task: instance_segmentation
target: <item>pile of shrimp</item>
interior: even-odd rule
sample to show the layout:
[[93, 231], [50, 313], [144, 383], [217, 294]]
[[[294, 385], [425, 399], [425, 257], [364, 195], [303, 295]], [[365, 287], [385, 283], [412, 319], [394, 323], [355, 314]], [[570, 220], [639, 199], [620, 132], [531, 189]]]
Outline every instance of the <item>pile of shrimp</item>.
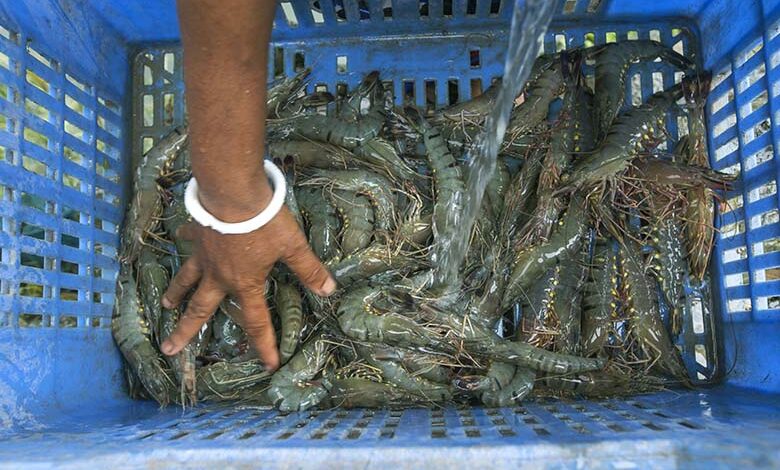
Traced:
[[[193, 342], [175, 358], [161, 355], [158, 346], [174, 327], [181, 311], [161, 308], [161, 294], [193, 248], [174, 234], [189, 218], [183, 204], [183, 191], [190, 177], [187, 128], [176, 128], [139, 160], [124, 231], [113, 333], [126, 361], [126, 373], [132, 395], [156, 399], [160, 404], [226, 400], [275, 406], [287, 412], [316, 407], [429, 406], [457, 401], [504, 407], [536, 395], [597, 397], [650, 392], [672, 386], [693, 386], [692, 374], [675, 345], [691, 325], [690, 305], [685, 292], [706, 286], [714, 233], [714, 203], [721, 192], [731, 190], [733, 177], [708, 169], [704, 115], [710, 77], [681, 55], [653, 41], [629, 41], [539, 57], [513, 111], [496, 170], [486, 192], [456, 284], [434, 283], [431, 246], [461, 208], [470, 168], [464, 160], [495, 100], [500, 81], [470, 101], [436, 110], [397, 105], [376, 71], [369, 74], [351, 94], [306, 93], [308, 70], [273, 84], [268, 91], [267, 155], [284, 170], [289, 183], [286, 203], [338, 284], [337, 294], [324, 300], [306, 292], [283, 265], [275, 266], [265, 289], [274, 314], [282, 367], [273, 374], [265, 371], [235, 318], [242, 306], [228, 297]], [[636, 62], [654, 62], [682, 73], [680, 81], [635, 107], [624, 103], [628, 69]], [[674, 142], [666, 124], [683, 115], [689, 131]], [[595, 70], [595, 87], [589, 87], [584, 70]]]

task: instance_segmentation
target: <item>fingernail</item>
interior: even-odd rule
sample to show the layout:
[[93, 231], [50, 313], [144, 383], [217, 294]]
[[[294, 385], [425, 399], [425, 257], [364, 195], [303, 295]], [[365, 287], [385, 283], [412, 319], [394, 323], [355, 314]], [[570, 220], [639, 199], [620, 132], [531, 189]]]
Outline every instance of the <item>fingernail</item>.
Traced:
[[161, 346], [161, 350], [164, 354], [168, 355], [172, 355], [175, 349], [174, 345], [170, 342], [171, 341], [165, 340]]
[[175, 307], [174, 306], [172, 302], [165, 296], [163, 296], [161, 303], [163, 307], [167, 309], [171, 309]]
[[321, 294], [324, 296], [330, 296], [335, 292], [337, 285], [335, 281], [332, 277], [329, 277], [321, 287]]

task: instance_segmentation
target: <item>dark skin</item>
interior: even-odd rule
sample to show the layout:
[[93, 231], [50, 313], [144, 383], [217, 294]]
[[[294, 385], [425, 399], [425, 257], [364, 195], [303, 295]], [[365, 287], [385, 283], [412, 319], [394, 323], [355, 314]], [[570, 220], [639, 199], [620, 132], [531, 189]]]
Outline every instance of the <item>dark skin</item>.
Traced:
[[[276, 5], [273, 0], [177, 0], [184, 56], [184, 78], [186, 88], [193, 176], [198, 180], [200, 201], [206, 210], [224, 222], [239, 222], [255, 216], [267, 206], [273, 192], [262, 166], [265, 132], [268, 47]], [[162, 302], [165, 308], [176, 308], [191, 290], [195, 289], [175, 331], [161, 345], [162, 352], [173, 356], [183, 349], [215, 312], [220, 302], [228, 295], [237, 299], [242, 308], [242, 316], [236, 319], [242, 326], [267, 369], [274, 370], [280, 367], [275, 335], [265, 297], [265, 281], [274, 264], [281, 260], [294, 272], [305, 287], [320, 296], [331, 295], [336, 289], [335, 281], [310, 248], [305, 237], [288, 208], [284, 207], [266, 226], [247, 234], [223, 235], [194, 223], [183, 227], [177, 235], [194, 241], [194, 252], [171, 282]]]

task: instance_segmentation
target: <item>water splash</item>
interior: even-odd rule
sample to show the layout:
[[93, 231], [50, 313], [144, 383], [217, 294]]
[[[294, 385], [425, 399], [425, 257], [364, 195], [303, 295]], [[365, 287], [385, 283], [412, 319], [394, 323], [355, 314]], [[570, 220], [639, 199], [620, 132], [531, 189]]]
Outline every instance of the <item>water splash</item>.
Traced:
[[447, 215], [448, 232], [440, 233], [432, 249], [432, 260], [434, 267], [433, 285], [456, 287], [459, 269], [465, 256], [472, 228], [481, 204], [485, 189], [495, 171], [497, 155], [504, 137], [515, 98], [521, 91], [529, 75], [539, 48], [539, 38], [545, 34], [553, 16], [553, 11], [557, 2], [549, 0], [517, 0], [513, 14], [503, 77], [495, 106], [486, 118], [484, 129], [466, 155], [467, 169], [466, 191], [463, 195], [463, 211], [450, 211]]

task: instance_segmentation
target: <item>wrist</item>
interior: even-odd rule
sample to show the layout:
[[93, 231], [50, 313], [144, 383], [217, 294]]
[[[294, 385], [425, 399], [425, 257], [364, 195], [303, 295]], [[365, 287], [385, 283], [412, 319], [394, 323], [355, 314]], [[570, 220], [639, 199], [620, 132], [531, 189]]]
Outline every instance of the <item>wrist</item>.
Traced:
[[205, 210], [220, 220], [231, 223], [240, 222], [252, 218], [265, 209], [268, 205], [273, 195], [273, 190], [262, 167], [260, 167], [254, 171], [242, 172], [234, 177], [230, 177], [220, 181], [215, 181], [207, 176], [194, 175], [198, 181], [198, 199]]

